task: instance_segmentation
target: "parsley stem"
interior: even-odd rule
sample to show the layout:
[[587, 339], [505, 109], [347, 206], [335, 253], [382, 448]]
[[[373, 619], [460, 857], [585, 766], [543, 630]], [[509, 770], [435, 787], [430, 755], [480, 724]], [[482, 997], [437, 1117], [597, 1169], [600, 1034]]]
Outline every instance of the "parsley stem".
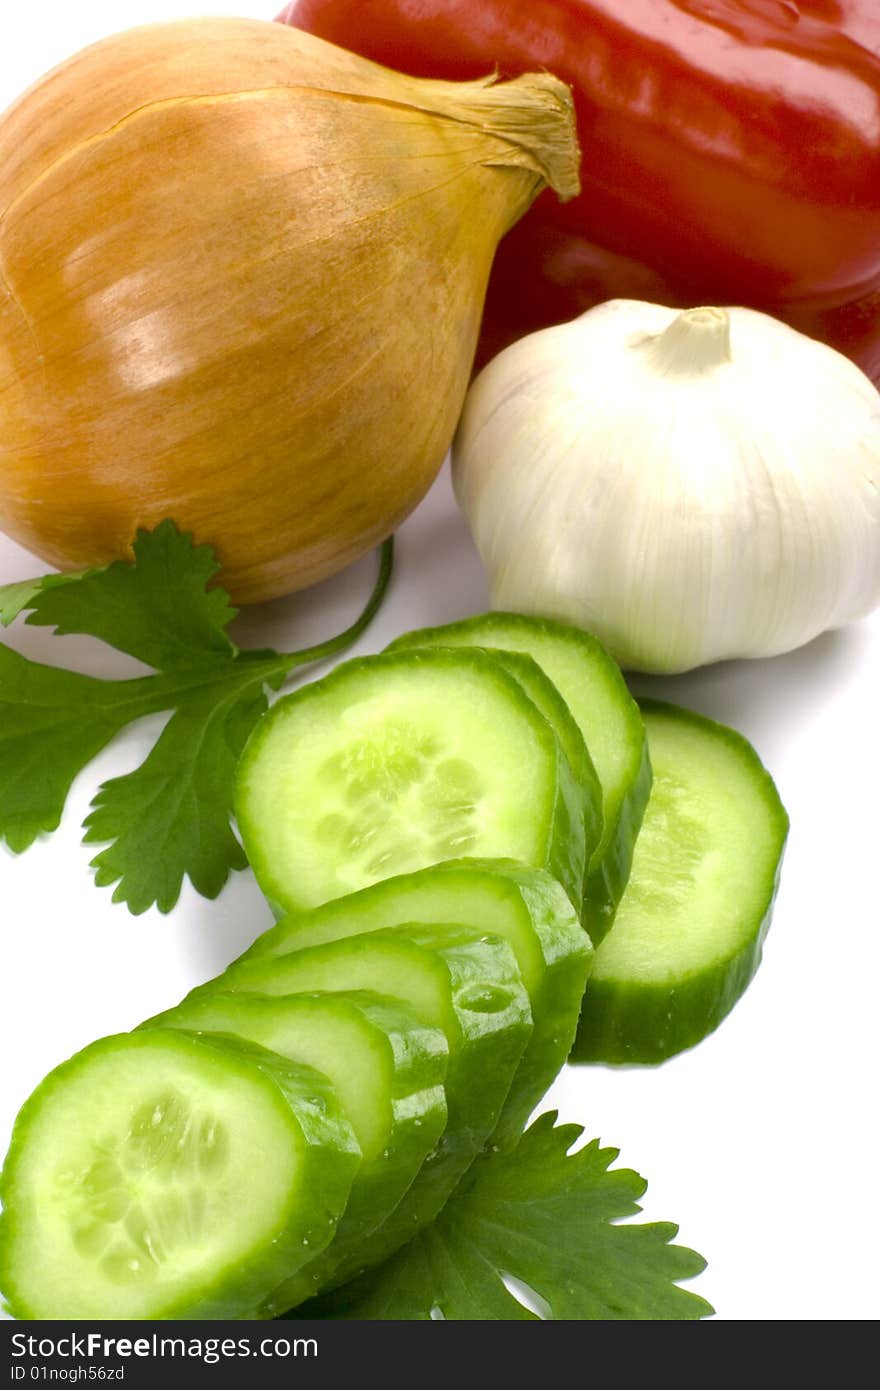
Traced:
[[367, 602], [356, 621], [339, 634], [318, 644], [282, 656], [280, 662], [286, 673], [298, 666], [323, 659], [346, 649], [365, 631], [379, 610], [384, 600], [393, 571], [394, 540], [393, 536], [383, 542], [379, 552], [379, 569], [374, 586]]

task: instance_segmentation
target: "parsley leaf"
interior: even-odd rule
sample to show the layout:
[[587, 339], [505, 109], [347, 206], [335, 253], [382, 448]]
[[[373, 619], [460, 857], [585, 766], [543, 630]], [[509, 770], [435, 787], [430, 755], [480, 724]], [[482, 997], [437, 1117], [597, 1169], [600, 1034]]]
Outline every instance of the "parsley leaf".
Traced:
[[54, 586], [68, 584], [75, 578], [79, 578], [82, 572], [74, 574], [50, 574], [18, 582], [0, 586], [0, 626], [8, 626], [22, 612], [32, 606], [32, 600], [42, 591]]
[[556, 1320], [689, 1320], [709, 1316], [714, 1310], [701, 1297], [679, 1287], [677, 1282], [700, 1273], [706, 1262], [693, 1251], [671, 1244], [678, 1227], [667, 1223], [617, 1224], [640, 1210], [637, 1203], [647, 1184], [632, 1170], [609, 1168], [618, 1153], [592, 1142], [571, 1155], [569, 1151], [584, 1131], [577, 1125], [556, 1125], [553, 1111], [536, 1120], [511, 1151], [489, 1153], [479, 1159], [434, 1223], [382, 1266], [334, 1292], [304, 1304], [289, 1316], [299, 1318], [496, 1320], [530, 1320], [538, 1317], [509, 1293], [502, 1276], [507, 1276], [535, 1294], [546, 1318]]
[[217, 897], [230, 871], [246, 868], [247, 860], [230, 824], [235, 766], [253, 725], [269, 705], [265, 692], [251, 685], [218, 698], [213, 689], [191, 699], [175, 711], [147, 759], [134, 772], [103, 783], [92, 803], [93, 808], [85, 822], [85, 842], [110, 844], [92, 860], [98, 886], [117, 885], [113, 897], [137, 915], [155, 902], [161, 911], [169, 911], [178, 900], [185, 871], [198, 892], [207, 898]]
[[231, 871], [245, 867], [245, 855], [230, 825], [235, 766], [249, 733], [268, 705], [267, 690], [277, 689], [295, 667], [334, 654], [354, 642], [378, 610], [390, 580], [393, 543], [385, 542], [376, 586], [360, 617], [344, 633], [300, 652], [238, 651], [225, 631], [235, 611], [222, 587], [208, 587], [218, 568], [210, 546], [196, 546], [167, 520], [153, 531], [137, 533], [133, 561], [70, 575], [53, 575], [0, 588], [0, 622], [29, 610], [28, 623], [96, 637], [152, 667], [155, 674], [128, 680], [103, 680], [34, 662], [0, 645], [0, 837], [16, 853], [58, 826], [72, 780], [125, 725], [150, 713], [172, 712], [151, 753], [135, 771], [101, 785], [86, 821], [86, 842], [107, 845], [92, 861], [99, 886], [116, 885], [113, 897], [137, 914], [155, 904], [165, 913], [175, 905], [186, 876], [205, 897], [216, 897]]
[[194, 546], [190, 537], [180, 533], [172, 522], [164, 521], [151, 532], [139, 531], [134, 544], [134, 563], [119, 562], [78, 576], [76, 581], [43, 587], [28, 604], [28, 624], [54, 627], [59, 635], [87, 633], [163, 672], [188, 671], [201, 659], [231, 663], [236, 651], [224, 629], [236, 614], [223, 588], [206, 588], [219, 569], [210, 546]]
[[107, 682], [31, 662], [4, 646], [0, 646], [0, 832], [13, 852], [22, 852], [42, 833], [57, 828], [69, 788], [78, 771], [97, 754], [134, 715]]

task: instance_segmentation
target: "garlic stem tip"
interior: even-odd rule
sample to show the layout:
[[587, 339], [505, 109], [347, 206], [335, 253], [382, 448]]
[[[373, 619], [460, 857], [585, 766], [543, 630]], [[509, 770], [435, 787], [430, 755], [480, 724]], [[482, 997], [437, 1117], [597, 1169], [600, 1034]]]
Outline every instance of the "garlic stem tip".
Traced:
[[699, 306], [680, 312], [662, 333], [650, 338], [651, 358], [658, 370], [670, 372], [683, 371], [702, 372], [732, 360], [730, 337], [730, 319], [726, 309], [713, 306]]

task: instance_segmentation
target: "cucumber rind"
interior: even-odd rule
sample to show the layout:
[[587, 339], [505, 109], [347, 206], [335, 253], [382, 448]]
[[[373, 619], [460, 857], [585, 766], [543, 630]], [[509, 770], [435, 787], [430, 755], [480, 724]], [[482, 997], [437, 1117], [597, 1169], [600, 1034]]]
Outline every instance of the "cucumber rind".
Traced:
[[530, 995], [534, 1026], [492, 1140], [499, 1145], [514, 1139], [561, 1068], [573, 1041], [583, 992], [594, 953], [567, 894], [549, 873], [507, 860], [460, 859], [388, 879], [306, 913], [290, 915], [261, 936], [240, 960], [256, 959], [298, 949], [321, 940], [339, 939], [405, 923], [415, 918], [420, 922], [447, 920], [465, 926], [481, 920], [488, 931], [499, 934], [503, 924], [498, 917], [486, 918], [489, 899], [506, 904], [515, 930], [506, 938], [514, 951], [521, 975]]
[[[581, 729], [559, 691], [536, 660], [525, 651], [507, 651], [501, 647], [473, 647], [496, 659], [518, 682], [529, 698], [555, 731], [576, 778], [587, 796], [595, 828], [593, 850], [598, 843], [602, 830], [601, 785]], [[392, 646], [388, 650], [399, 649]]]
[[740, 951], [695, 978], [678, 985], [671, 1001], [669, 988], [641, 986], [637, 1011], [634, 1007], [630, 988], [611, 981], [596, 981], [585, 1000], [577, 1039], [570, 1061], [626, 1065], [656, 1065], [698, 1044], [716, 1029], [733, 1008], [753, 978], [762, 960], [763, 944], [772, 918], [773, 900], [772, 896], [752, 942], [745, 943]]
[[[387, 947], [389, 955], [435, 971], [448, 991], [448, 1011], [444, 1027], [451, 1031], [449, 1068], [446, 1079], [447, 1101], [452, 1126], [455, 1079], [461, 1068], [461, 1052], [465, 1046], [482, 1055], [479, 1062], [471, 1058], [468, 1066], [481, 1081], [472, 1089], [466, 1088], [468, 1123], [447, 1128], [439, 1149], [444, 1153], [462, 1148], [475, 1151], [492, 1130], [533, 1027], [530, 1003], [512, 950], [504, 940], [483, 934], [477, 928], [415, 922], [345, 938], [264, 959], [241, 958], [214, 981], [191, 992], [190, 999], [218, 989], [273, 994], [293, 993], [289, 986], [297, 973], [317, 964], [322, 969], [332, 966], [341, 990], [351, 990], [344, 973], [346, 957], [352, 949], [360, 954]], [[492, 989], [494, 999], [490, 1008], [484, 1003], [486, 989]], [[455, 1096], [457, 1107], [462, 1108], [462, 1097]], [[391, 994], [390, 981], [384, 988]]]
[[[280, 699], [258, 722], [239, 761], [235, 797], [235, 813], [246, 852], [261, 887], [277, 914], [308, 909], [332, 897], [347, 895], [348, 889], [328, 892], [326, 878], [319, 891], [298, 878], [296, 885], [277, 867], [284, 855], [263, 847], [271, 839], [266, 830], [281, 820], [278, 811], [264, 804], [260, 764], [277, 767], [283, 742], [284, 721], [303, 720], [323, 701], [338, 701], [341, 709], [357, 704], [370, 682], [384, 681], [387, 690], [391, 675], [417, 675], [420, 682], [440, 682], [442, 678], [459, 675], [492, 696], [518, 723], [518, 747], [533, 749], [546, 769], [543, 801], [530, 806], [529, 825], [541, 827], [542, 833], [534, 838], [526, 861], [547, 869], [562, 883], [574, 903], [580, 904], [586, 860], [583, 794], [553, 729], [517, 681], [497, 660], [479, 650], [437, 649], [386, 652], [341, 663], [327, 676]], [[421, 683], [413, 688], [416, 701], [425, 695]], [[513, 845], [504, 852], [520, 858]], [[277, 733], [283, 741], [273, 747]], [[404, 706], [397, 704], [396, 718]]]
[[602, 788], [582, 732], [557, 688], [534, 658], [523, 652], [511, 652], [498, 648], [473, 648], [485, 652], [513, 676], [556, 734], [581, 794], [585, 829], [585, 875], [597, 854], [604, 835]]
[[585, 877], [582, 916], [583, 924], [597, 948], [612, 927], [615, 915], [629, 879], [635, 847], [649, 798], [653, 777], [647, 740], [642, 737], [640, 756], [636, 771], [619, 806], [612, 834], [589, 866]]
[[[259, 1016], [262, 1009], [277, 1017], [288, 1009], [317, 1008], [332, 1015], [341, 1011], [360, 1031], [372, 1033], [371, 1046], [383, 1050], [386, 1124], [378, 1153], [364, 1153], [331, 1246], [303, 1265], [315, 1287], [320, 1287], [343, 1257], [354, 1252], [365, 1238], [389, 1217], [408, 1189], [446, 1128], [447, 1112], [444, 1082], [448, 1064], [448, 1044], [442, 1030], [428, 1027], [397, 1001], [367, 992], [273, 996], [219, 991], [200, 995], [146, 1022], [142, 1027], [171, 1027], [211, 1034], [238, 1022], [236, 1036], [254, 1039], [261, 1032], [268, 1047], [291, 1060], [298, 1058], [260, 1027]], [[337, 1092], [345, 1106], [345, 1092], [337, 1084]], [[328, 1067], [328, 1074], [334, 1082], [337, 1069]]]
[[[530, 1004], [512, 949], [506, 942], [468, 927], [417, 923], [368, 933], [281, 955], [242, 960], [233, 964], [219, 979], [224, 989], [271, 990], [277, 985], [287, 993], [296, 972], [317, 962], [322, 970], [331, 968], [344, 988], [346, 953], [382, 950], [417, 963], [443, 977], [449, 998], [450, 1060], [446, 1081], [448, 1127], [397, 1207], [356, 1253], [346, 1257], [319, 1286], [331, 1288], [390, 1255], [436, 1215], [494, 1130], [533, 1027]], [[311, 1269], [292, 1274], [263, 1308], [262, 1315], [274, 1316], [305, 1300], [318, 1290]]]
[[[21, 1319], [110, 1317], [172, 1319], [242, 1317], [277, 1281], [280, 1271], [302, 1263], [332, 1238], [361, 1156], [353, 1133], [326, 1079], [311, 1068], [298, 1067], [237, 1039], [206, 1038], [181, 1031], [157, 1029], [149, 1032], [114, 1035], [95, 1042], [55, 1068], [32, 1093], [19, 1112], [0, 1182], [0, 1280], [10, 1313]], [[237, 1078], [251, 1097], [258, 1092], [287, 1135], [295, 1158], [282, 1204], [268, 1226], [243, 1243], [234, 1227], [232, 1249], [182, 1279], [168, 1278], [150, 1302], [108, 1305], [109, 1277], [101, 1276], [101, 1305], [90, 1308], [87, 1258], [57, 1248], [51, 1235], [43, 1235], [43, 1245], [52, 1250], [53, 1279], [65, 1258], [71, 1269], [64, 1277], [65, 1303], [41, 1304], [44, 1288], [27, 1289], [28, 1249], [36, 1228], [45, 1231], [52, 1207], [48, 1193], [30, 1192], [35, 1167], [29, 1153], [31, 1135], [52, 1126], [46, 1107], [62, 1106], [89, 1067], [141, 1048], [173, 1058], [181, 1068], [209, 1074], [211, 1086], [224, 1075]], [[94, 1115], [89, 1106], [77, 1111], [77, 1142]], [[48, 1258], [37, 1241], [41, 1260]]]
[[[389, 651], [426, 647], [466, 645], [507, 654], [528, 654], [553, 682], [581, 732], [602, 789], [603, 826], [600, 838], [588, 862], [584, 885], [582, 913], [584, 925], [596, 946], [611, 927], [617, 904], [627, 883], [634, 847], [651, 786], [651, 772], [646, 740], [639, 711], [618, 666], [598, 638], [562, 621], [497, 610], [448, 624], [405, 633], [388, 646]], [[571, 688], [553, 657], [554, 651], [574, 647], [607, 688], [622, 729], [616, 743], [628, 752], [624, 768], [611, 777], [598, 767], [591, 735], [591, 720], [580, 713]]]
[[[260, 1027], [257, 1015], [265, 1008], [278, 1015], [290, 1005], [295, 1009], [303, 1005], [331, 1013], [341, 1011], [351, 1025], [368, 1035], [372, 1052], [380, 1052], [384, 1094], [379, 1104], [386, 1123], [380, 1127], [381, 1139], [374, 1146], [385, 1152], [392, 1143], [396, 1108], [403, 1117], [416, 1116], [424, 1126], [429, 1108], [442, 1090], [448, 1063], [448, 1045], [442, 1030], [426, 1025], [397, 1000], [367, 991], [359, 991], [272, 996], [215, 990], [204, 993], [199, 994], [144, 1022], [140, 1027], [170, 1027], [206, 1034], [226, 1033], [263, 1047], [291, 1061], [323, 1068], [282, 1047], [278, 1029]], [[235, 1029], [230, 1022], [240, 1010], [252, 1010], [251, 1019], [239, 1020]], [[211, 1011], [223, 1010], [216, 1021], [211, 1022]], [[220, 1020], [224, 1017], [231, 1019], [225, 1026]], [[274, 1038], [274, 1044], [261, 1038]]]
[[[541, 977], [530, 990], [534, 1029], [491, 1139], [498, 1149], [516, 1143], [530, 1116], [566, 1062], [575, 1037], [582, 999], [595, 957], [594, 947], [567, 895], [550, 874], [510, 861], [475, 861], [468, 861], [467, 869], [499, 877], [523, 902], [540, 947], [543, 969]], [[464, 869], [465, 861], [438, 866], [438, 873], [456, 874]]]
[[[741, 997], [759, 967], [779, 885], [789, 820], [773, 780], [750, 743], [739, 732], [697, 713], [665, 702], [647, 699], [640, 702], [650, 736], [651, 718], [674, 719], [727, 746], [748, 769], [751, 788], [755, 792], [754, 819], [763, 818], [767, 836], [765, 847], [766, 865], [756, 896], [758, 907], [743, 923], [738, 934], [720, 957], [666, 981], [617, 979], [594, 972], [587, 984], [572, 1061], [617, 1064], [657, 1064], [695, 1045], [717, 1028]], [[601, 964], [602, 947], [596, 954]]]
[[[441, 876], [490, 875], [523, 904], [537, 941], [542, 965], [540, 977], [528, 983], [534, 1027], [491, 1138], [493, 1144], [499, 1148], [515, 1143], [533, 1111], [566, 1062], [575, 1034], [583, 995], [594, 960], [594, 947], [567, 895], [551, 874], [508, 860], [472, 860], [450, 861], [435, 867]], [[511, 941], [522, 975], [524, 966]]]

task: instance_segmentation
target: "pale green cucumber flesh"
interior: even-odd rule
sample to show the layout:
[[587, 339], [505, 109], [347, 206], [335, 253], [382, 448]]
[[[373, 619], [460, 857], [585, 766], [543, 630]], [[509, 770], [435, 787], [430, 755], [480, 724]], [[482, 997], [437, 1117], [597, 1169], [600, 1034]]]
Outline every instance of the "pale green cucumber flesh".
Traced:
[[140, 1026], [181, 1028], [189, 1031], [230, 1034], [266, 1048], [290, 1060], [313, 1066], [328, 1076], [353, 1127], [365, 1161], [375, 1159], [388, 1147], [394, 1128], [394, 1101], [406, 1097], [408, 1106], [432, 1105], [435, 1092], [443, 1083], [449, 1050], [442, 1030], [426, 1026], [397, 1001], [369, 993], [299, 994], [283, 997], [217, 991], [193, 997]]
[[367, 993], [269, 996], [217, 992], [193, 998], [143, 1025], [233, 1034], [270, 1049], [287, 1059], [313, 1066], [327, 1075], [353, 1127], [363, 1158], [331, 1248], [318, 1258], [323, 1268], [347, 1245], [362, 1239], [390, 1215], [446, 1127], [446, 1103], [443, 1083], [448, 1061], [448, 1045], [441, 1029], [428, 1027], [396, 1001]]
[[608, 929], [627, 880], [634, 845], [650, 788], [650, 769], [644, 732], [638, 710], [618, 667], [598, 639], [568, 624], [506, 612], [490, 612], [455, 623], [408, 633], [394, 641], [389, 650], [454, 646], [477, 647], [527, 654], [541, 667], [558, 691], [580, 729], [601, 786], [603, 821], [602, 835], [588, 863], [584, 894], [584, 924], [596, 945]]
[[503, 861], [454, 861], [389, 879], [305, 913], [288, 916], [262, 936], [242, 959], [254, 959], [408, 923], [452, 923], [473, 927], [506, 940], [515, 954], [519, 970], [530, 997], [534, 1027], [493, 1138], [496, 1143], [518, 1133], [564, 1063], [575, 1034], [583, 990], [592, 956], [592, 947], [565, 892], [549, 873]]
[[330, 1241], [347, 1200], [360, 1155], [354, 1136], [325, 1077], [245, 1044], [159, 1029], [102, 1039], [54, 1070], [26, 1102], [17, 1118], [0, 1188], [0, 1284], [12, 1312], [20, 1318], [59, 1319], [237, 1318], [246, 1315], [284, 1275]]
[[[286, 995], [299, 990], [376, 989], [405, 1001], [426, 1023], [444, 1028], [449, 1042], [449, 1065], [446, 1081], [448, 1120], [445, 1134], [394, 1212], [369, 1238], [358, 1257], [342, 1265], [331, 1282], [342, 1282], [363, 1268], [387, 1257], [435, 1216], [494, 1129], [531, 1032], [531, 1009], [512, 951], [506, 943], [468, 928], [436, 925], [393, 928], [318, 945], [279, 956], [244, 959], [231, 966], [211, 987]], [[315, 1292], [306, 1275], [287, 1282], [285, 1293], [268, 1311], [281, 1313]]]
[[757, 969], [774, 899], [788, 827], [787, 817], [771, 778], [746, 740], [725, 726], [674, 706], [645, 701], [642, 706], [654, 772], [653, 788], [637, 843], [630, 878], [611, 930], [599, 948], [585, 994], [573, 1061], [656, 1063], [697, 1043], [728, 1014]]
[[284, 910], [303, 910], [393, 875], [464, 855], [510, 858], [551, 871], [579, 904], [585, 863], [583, 797], [554, 732], [515, 679], [483, 652], [439, 650], [382, 654], [345, 663], [328, 676], [278, 701], [257, 725], [239, 764], [235, 809], [246, 852], [267, 898]]

